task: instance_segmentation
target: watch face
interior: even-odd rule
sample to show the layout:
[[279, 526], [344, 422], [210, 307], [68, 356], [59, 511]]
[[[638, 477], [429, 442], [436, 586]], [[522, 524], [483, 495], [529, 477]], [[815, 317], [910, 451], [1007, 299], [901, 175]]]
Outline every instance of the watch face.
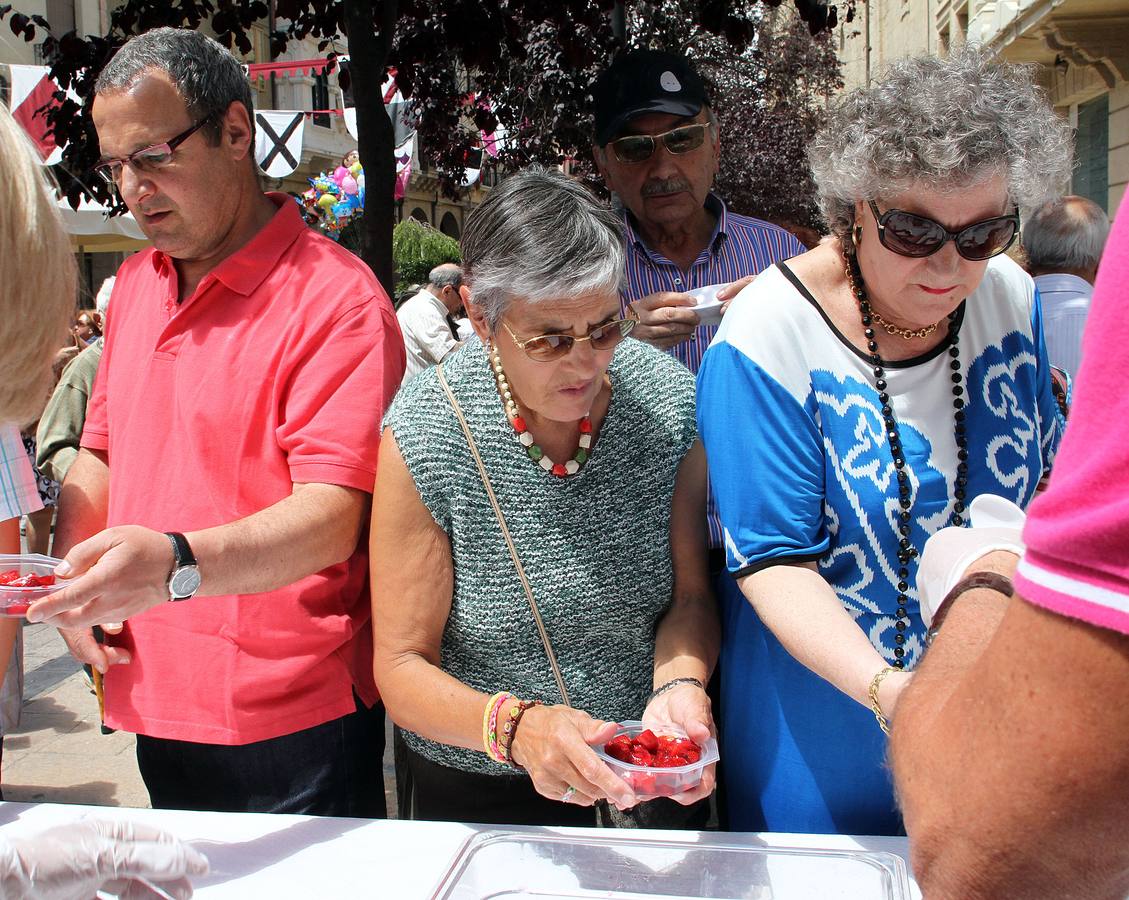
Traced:
[[200, 588], [201, 579], [198, 568], [194, 566], [184, 566], [175, 570], [169, 581], [169, 590], [172, 597], [177, 598], [189, 598]]

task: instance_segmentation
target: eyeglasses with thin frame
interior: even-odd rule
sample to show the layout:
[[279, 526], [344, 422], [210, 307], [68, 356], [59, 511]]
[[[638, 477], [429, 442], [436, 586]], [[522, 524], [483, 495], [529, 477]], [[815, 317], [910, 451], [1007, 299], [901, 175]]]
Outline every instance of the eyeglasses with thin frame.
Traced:
[[186, 130], [167, 141], [138, 150], [126, 156], [101, 161], [95, 168], [95, 172], [114, 188], [120, 185], [122, 172], [126, 164], [131, 165], [137, 172], [150, 173], [162, 169], [170, 163], [177, 148], [189, 138], [213, 119], [213, 115], [209, 114]]
[[614, 348], [632, 331], [638, 320], [634, 318], [620, 318], [595, 327], [584, 336], [578, 337], [569, 334], [549, 333], [536, 336], [522, 341], [505, 322], [502, 323], [517, 347], [523, 351], [530, 359], [537, 361], [551, 361], [567, 355], [578, 342], [589, 341], [594, 349], [604, 351]]
[[611, 141], [610, 145], [619, 162], [631, 164], [644, 162], [652, 157], [660, 141], [672, 155], [682, 155], [701, 147], [711, 123], [705, 122], [680, 126], [663, 133], [652, 135], [629, 135]]
[[993, 257], [1007, 250], [1015, 240], [1020, 228], [1019, 211], [1016, 206], [1012, 214], [990, 218], [967, 226], [955, 232], [927, 217], [895, 209], [880, 213], [875, 201], [869, 200], [869, 205], [877, 223], [879, 241], [886, 249], [903, 256], [914, 258], [928, 257], [941, 249], [951, 239], [959, 255], [971, 261], [982, 261]]

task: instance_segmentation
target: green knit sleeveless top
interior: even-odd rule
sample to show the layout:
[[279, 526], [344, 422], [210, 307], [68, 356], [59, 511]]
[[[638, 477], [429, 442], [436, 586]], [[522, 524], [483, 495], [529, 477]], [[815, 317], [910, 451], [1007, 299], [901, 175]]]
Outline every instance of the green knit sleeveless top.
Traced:
[[[669, 534], [673, 493], [678, 466], [696, 438], [694, 379], [688, 370], [669, 356], [631, 338], [618, 346], [608, 369], [613, 390], [609, 409], [587, 464], [575, 475], [559, 479], [530, 460], [507, 420], [483, 343], [474, 338], [444, 362], [444, 373], [470, 427], [529, 580], [573, 705], [597, 718], [616, 720], [639, 718], [652, 685], [655, 629], [671, 601], [673, 582]], [[487, 693], [508, 689], [524, 699], [562, 702], [526, 598], [458, 421], [432, 369], [417, 376], [400, 391], [385, 418], [425, 506], [450, 538], [455, 586], [441, 645], [441, 668], [470, 686]], [[466, 771], [494, 774], [512, 772], [480, 752], [439, 744], [405, 730], [407, 745], [432, 761]]]

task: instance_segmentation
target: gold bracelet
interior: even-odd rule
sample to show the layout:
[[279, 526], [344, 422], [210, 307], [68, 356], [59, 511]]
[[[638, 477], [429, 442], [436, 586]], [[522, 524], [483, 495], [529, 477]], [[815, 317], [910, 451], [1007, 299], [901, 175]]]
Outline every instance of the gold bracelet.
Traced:
[[895, 667], [887, 666], [880, 670], [873, 678], [870, 684], [868, 692], [872, 711], [880, 728], [884, 734], [889, 734], [889, 721], [883, 713], [879, 699], [879, 689], [882, 682], [888, 674], [898, 671]]

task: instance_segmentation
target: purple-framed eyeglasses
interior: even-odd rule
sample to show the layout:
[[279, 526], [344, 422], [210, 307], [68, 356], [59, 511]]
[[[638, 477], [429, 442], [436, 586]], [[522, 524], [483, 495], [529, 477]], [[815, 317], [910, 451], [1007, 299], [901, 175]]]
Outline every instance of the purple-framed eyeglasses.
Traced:
[[138, 150], [126, 156], [104, 160], [95, 166], [95, 172], [109, 184], [116, 188], [120, 183], [124, 165], [129, 164], [137, 171], [143, 173], [151, 173], [159, 170], [170, 163], [177, 148], [205, 125], [213, 119], [213, 114], [209, 114], [186, 130], [167, 141]]

